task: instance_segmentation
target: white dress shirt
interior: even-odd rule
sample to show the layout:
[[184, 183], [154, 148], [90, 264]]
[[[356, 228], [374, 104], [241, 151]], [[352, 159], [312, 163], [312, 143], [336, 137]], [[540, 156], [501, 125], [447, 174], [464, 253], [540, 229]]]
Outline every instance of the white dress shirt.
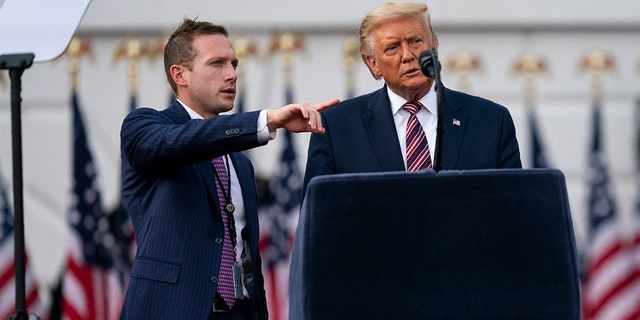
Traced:
[[[435, 152], [437, 129], [437, 96], [435, 90], [435, 81], [429, 92], [419, 100], [424, 107], [419, 109], [416, 115], [425, 132], [428, 144], [432, 163], [434, 163], [435, 157]], [[396, 94], [387, 87], [388, 94], [399, 143], [406, 168], [406, 129], [410, 113], [401, 107], [408, 101]]]

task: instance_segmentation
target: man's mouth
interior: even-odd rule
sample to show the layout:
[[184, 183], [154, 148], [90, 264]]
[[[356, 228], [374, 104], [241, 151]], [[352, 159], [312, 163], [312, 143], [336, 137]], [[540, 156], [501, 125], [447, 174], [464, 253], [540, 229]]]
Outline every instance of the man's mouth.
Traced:
[[220, 90], [224, 93], [230, 94], [234, 94], [236, 93], [236, 89], [234, 88], [227, 88], [222, 90]]

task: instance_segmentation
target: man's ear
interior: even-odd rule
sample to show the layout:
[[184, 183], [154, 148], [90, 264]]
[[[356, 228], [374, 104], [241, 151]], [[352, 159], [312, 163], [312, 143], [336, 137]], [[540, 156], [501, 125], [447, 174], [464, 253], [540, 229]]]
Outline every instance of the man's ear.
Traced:
[[170, 74], [174, 82], [179, 86], [186, 86], [187, 82], [186, 68], [184, 66], [180, 65], [172, 65], [170, 68]]
[[371, 73], [375, 79], [379, 79], [383, 76], [382, 75], [378, 67], [377, 66], [376, 60], [371, 56], [366, 56], [365, 59], [365, 61]]

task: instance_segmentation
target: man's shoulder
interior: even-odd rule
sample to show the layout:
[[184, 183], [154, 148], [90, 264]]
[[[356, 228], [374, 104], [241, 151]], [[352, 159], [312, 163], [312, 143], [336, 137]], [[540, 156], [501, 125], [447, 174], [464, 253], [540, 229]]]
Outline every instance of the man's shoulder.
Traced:
[[135, 109], [130, 112], [126, 117], [125, 121], [128, 120], [144, 118], [152, 118], [163, 119], [170, 122], [175, 122], [183, 118], [185, 118], [187, 121], [189, 117], [188, 114], [181, 105], [173, 104], [162, 110], [147, 106], [142, 106]]
[[475, 107], [487, 108], [497, 110], [502, 110], [506, 109], [504, 106], [488, 98], [446, 88], [445, 87], [446, 98], [450, 104], [463, 107], [472, 106], [476, 109]]
[[332, 116], [344, 116], [345, 114], [356, 113], [360, 113], [372, 104], [377, 103], [384, 98], [388, 99], [386, 96], [386, 91], [383, 91], [383, 88], [375, 91], [364, 94], [351, 98], [342, 101], [337, 105], [326, 110], [322, 112]]

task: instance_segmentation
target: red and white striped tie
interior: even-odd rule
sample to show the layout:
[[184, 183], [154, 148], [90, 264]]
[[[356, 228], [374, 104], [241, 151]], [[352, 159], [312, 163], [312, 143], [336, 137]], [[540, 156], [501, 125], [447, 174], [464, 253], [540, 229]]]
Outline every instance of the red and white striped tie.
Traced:
[[410, 116], [407, 124], [406, 133], [406, 147], [407, 171], [415, 171], [425, 169], [432, 168], [432, 163], [428, 144], [424, 130], [417, 118], [416, 114], [423, 105], [419, 102], [407, 102], [402, 108], [410, 113]]

